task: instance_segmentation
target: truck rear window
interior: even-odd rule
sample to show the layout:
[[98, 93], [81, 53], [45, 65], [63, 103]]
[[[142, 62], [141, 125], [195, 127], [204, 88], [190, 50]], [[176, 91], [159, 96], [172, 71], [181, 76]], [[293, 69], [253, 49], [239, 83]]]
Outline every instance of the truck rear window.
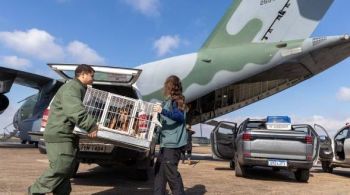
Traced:
[[116, 94], [132, 98], [137, 99], [138, 99], [138, 97], [136, 93], [132, 87], [124, 86], [106, 85], [93, 85], [94, 88], [105, 91]]
[[266, 127], [265, 122], [261, 121], [253, 121], [255, 122], [251, 122], [247, 123], [246, 129], [250, 130], [251, 129], [266, 129]]
[[[121, 74], [113, 73], [99, 72], [95, 72], [94, 77], [94, 81], [99, 82], [112, 82], [127, 83], [131, 81], [133, 76], [131, 75]], [[65, 75], [71, 78], [74, 78], [75, 76], [75, 71], [73, 70], [66, 70], [62, 71]]]

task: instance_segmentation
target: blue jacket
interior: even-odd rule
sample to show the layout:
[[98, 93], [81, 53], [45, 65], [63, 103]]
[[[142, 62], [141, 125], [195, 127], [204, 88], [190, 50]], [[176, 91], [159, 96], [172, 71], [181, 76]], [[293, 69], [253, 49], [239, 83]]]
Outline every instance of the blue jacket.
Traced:
[[163, 109], [160, 115], [160, 122], [162, 123], [162, 127], [160, 131], [159, 136], [160, 147], [171, 148], [179, 148], [186, 145], [187, 143], [187, 132], [185, 127], [186, 115], [184, 112], [179, 110], [176, 103], [170, 99], [163, 102], [162, 109], [163, 107]]

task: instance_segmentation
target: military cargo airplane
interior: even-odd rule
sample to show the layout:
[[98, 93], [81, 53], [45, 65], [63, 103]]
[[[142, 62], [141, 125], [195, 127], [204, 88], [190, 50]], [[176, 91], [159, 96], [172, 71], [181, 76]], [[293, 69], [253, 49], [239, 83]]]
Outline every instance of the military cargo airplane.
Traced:
[[[175, 74], [181, 78], [187, 103], [190, 107], [188, 121], [194, 125], [236, 110], [284, 90], [310, 78], [340, 62], [350, 55], [350, 40], [348, 35], [315, 37], [309, 37], [329, 8], [334, 0], [253, 0], [247, 1], [235, 0], [214, 30], [198, 52], [187, 54], [145, 64], [135, 67], [143, 71], [133, 86], [138, 88], [144, 100], [161, 99], [162, 95], [161, 90], [164, 80], [170, 75]], [[53, 89], [57, 88], [56, 83], [61, 81], [22, 71], [0, 67], [0, 113], [6, 109], [9, 101], [5, 94], [10, 90], [13, 83], [28, 86], [39, 90], [38, 96], [35, 101], [35, 106], [26, 106], [30, 110], [32, 118], [40, 118], [53, 96]], [[18, 127], [23, 129], [31, 129], [35, 120], [28, 119], [24, 120], [18, 119], [25, 110], [21, 108], [15, 119]], [[28, 123], [31, 127], [20, 126], [24, 122], [29, 120], [33, 121]]]

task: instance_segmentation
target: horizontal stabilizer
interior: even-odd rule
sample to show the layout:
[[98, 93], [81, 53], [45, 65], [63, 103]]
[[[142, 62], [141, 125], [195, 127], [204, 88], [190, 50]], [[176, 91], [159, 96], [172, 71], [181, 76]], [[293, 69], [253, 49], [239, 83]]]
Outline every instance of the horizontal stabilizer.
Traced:
[[6, 86], [0, 93], [6, 93], [10, 90], [12, 83], [14, 83], [28, 87], [39, 89], [41, 88], [50, 82], [54, 82], [54, 79], [39, 75], [23, 71], [8, 68], [2, 67], [0, 65], [0, 82], [2, 82], [6, 84]]

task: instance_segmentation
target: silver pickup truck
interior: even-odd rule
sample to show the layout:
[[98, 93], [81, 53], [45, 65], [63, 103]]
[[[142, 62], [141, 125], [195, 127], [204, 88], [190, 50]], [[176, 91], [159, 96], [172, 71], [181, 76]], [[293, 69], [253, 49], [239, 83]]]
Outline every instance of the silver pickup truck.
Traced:
[[236, 176], [242, 177], [246, 176], [246, 170], [250, 167], [257, 166], [272, 167], [274, 170], [285, 169], [293, 171], [297, 180], [303, 182], [307, 182], [309, 178], [309, 171], [313, 165], [317, 160], [319, 149], [319, 139], [315, 130], [309, 125], [296, 125], [276, 123], [274, 127], [270, 128], [275, 124], [269, 123], [268, 119], [261, 119], [257, 120], [248, 118], [237, 127], [235, 123], [221, 122], [216, 126], [211, 135], [212, 145], [212, 152], [218, 158], [230, 160], [230, 167], [235, 169]]

